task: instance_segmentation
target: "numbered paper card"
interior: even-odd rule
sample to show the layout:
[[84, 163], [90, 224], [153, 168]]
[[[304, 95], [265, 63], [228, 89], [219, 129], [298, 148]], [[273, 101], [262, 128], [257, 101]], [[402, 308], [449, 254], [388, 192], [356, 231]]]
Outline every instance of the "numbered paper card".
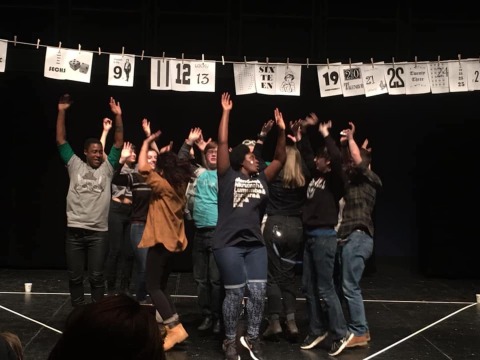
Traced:
[[383, 62], [382, 62], [371, 65], [362, 65], [362, 78], [366, 97], [374, 96], [383, 94], [388, 93], [388, 89], [386, 84], [384, 71], [384, 67], [378, 65], [383, 65]]
[[334, 64], [326, 65], [317, 65], [317, 72], [321, 97], [326, 97], [339, 95], [343, 95], [342, 88], [340, 79], [340, 75], [341, 67], [339, 63]]
[[135, 57], [134, 55], [111, 54], [109, 60], [108, 85], [113, 86], [133, 87], [134, 83]]
[[478, 59], [470, 59], [470, 61], [466, 62], [466, 67], [468, 82], [468, 89], [469, 91], [473, 91], [480, 90], [480, 60]]
[[449, 61], [448, 64], [448, 68], [449, 82], [450, 92], [461, 92], [468, 91], [467, 67], [464, 61]]
[[151, 90], [172, 90], [171, 81], [171, 59], [159, 58], [151, 58], [151, 71], [150, 75], [151, 83], [151, 87], [150, 85]]
[[65, 49], [54, 47], [47, 47], [44, 68], [44, 76], [48, 78], [63, 80], [69, 80], [88, 83], [90, 82], [92, 69], [93, 53], [86, 51], [82, 51], [71, 49]]
[[262, 94], [271, 95], [275, 95], [276, 93], [277, 65], [273, 64], [256, 64], [255, 67], [255, 77], [257, 93]]
[[405, 67], [406, 72], [405, 76], [406, 82], [406, 95], [419, 94], [430, 93], [430, 82], [428, 74], [428, 68], [427, 64], [409, 63]]
[[402, 95], [406, 94], [405, 71], [405, 67], [406, 63], [393, 63], [389, 64], [385, 64], [384, 67], [385, 78], [386, 78], [388, 90], [389, 95]]
[[0, 40], [0, 72], [5, 72], [5, 67], [7, 56], [7, 52], [8, 42], [4, 40]]
[[433, 62], [429, 62], [428, 67], [431, 90], [432, 94], [447, 93], [450, 91], [449, 88], [448, 67], [448, 63], [437, 61]]
[[277, 65], [276, 88], [276, 95], [300, 96], [301, 72], [301, 65]]
[[235, 89], [236, 95], [252, 94], [257, 92], [256, 88], [255, 77], [255, 65], [257, 62], [248, 62], [244, 63], [234, 63], [233, 66], [234, 73]]
[[170, 75], [172, 90], [185, 92], [189, 91], [206, 92], [215, 92], [216, 70], [216, 64], [212, 61], [201, 61], [179, 60], [171, 60]]
[[362, 64], [357, 63], [357, 64], [341, 65], [340, 77], [342, 88], [343, 96], [345, 97], [356, 96], [365, 94], [362, 75]]

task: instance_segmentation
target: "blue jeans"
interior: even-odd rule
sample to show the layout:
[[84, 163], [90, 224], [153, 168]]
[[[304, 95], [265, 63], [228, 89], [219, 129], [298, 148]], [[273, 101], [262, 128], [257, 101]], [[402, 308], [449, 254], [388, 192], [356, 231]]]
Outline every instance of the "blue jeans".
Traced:
[[67, 230], [65, 247], [67, 268], [69, 279], [69, 287], [72, 305], [76, 306], [85, 304], [84, 284], [83, 285], [85, 266], [87, 267], [88, 277], [90, 285], [92, 302], [95, 302], [104, 297], [105, 288], [104, 275], [104, 262], [107, 243], [107, 232], [89, 230], [85, 229], [68, 227]]
[[212, 316], [218, 320], [221, 316], [221, 310], [224, 293], [220, 275], [215, 259], [213, 255], [212, 246], [213, 235], [215, 228], [207, 229], [200, 228], [196, 230], [193, 242], [193, 248], [192, 252], [193, 262], [193, 274], [197, 287], [198, 303], [202, 312], [203, 316]]
[[346, 335], [347, 331], [346, 321], [343, 313], [342, 306], [336, 291], [333, 278], [335, 259], [337, 248], [337, 240], [336, 231], [332, 229], [317, 229], [314, 235], [307, 233], [304, 251], [302, 285], [306, 298], [309, 321], [309, 330], [311, 335], [320, 335], [328, 331], [334, 340], [338, 340]]
[[267, 285], [268, 311], [269, 315], [292, 314], [296, 313], [296, 302], [295, 269], [303, 242], [303, 228], [301, 216], [268, 215], [263, 233], [268, 256], [268, 280]]
[[133, 249], [135, 260], [135, 267], [136, 272], [134, 276], [136, 287], [135, 293], [137, 301], [145, 301], [147, 297], [146, 278], [146, 264], [147, 258], [148, 248], [138, 248], [138, 245], [141, 241], [145, 226], [145, 223], [135, 222], [130, 225], [130, 238]]
[[357, 336], [365, 334], [368, 330], [368, 323], [366, 319], [365, 311], [362, 293], [360, 285], [360, 281], [362, 277], [366, 262], [373, 252], [373, 239], [367, 233], [357, 230], [350, 234], [340, 247], [340, 257], [341, 277], [342, 291], [348, 308], [350, 320], [348, 324], [348, 329]]

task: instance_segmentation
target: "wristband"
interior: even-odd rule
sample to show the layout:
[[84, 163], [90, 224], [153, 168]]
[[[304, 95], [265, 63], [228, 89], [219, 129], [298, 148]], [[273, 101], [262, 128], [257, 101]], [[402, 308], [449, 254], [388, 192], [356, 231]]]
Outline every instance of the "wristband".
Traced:
[[257, 135], [257, 139], [264, 140], [267, 136], [267, 134], [262, 133], [258, 133]]

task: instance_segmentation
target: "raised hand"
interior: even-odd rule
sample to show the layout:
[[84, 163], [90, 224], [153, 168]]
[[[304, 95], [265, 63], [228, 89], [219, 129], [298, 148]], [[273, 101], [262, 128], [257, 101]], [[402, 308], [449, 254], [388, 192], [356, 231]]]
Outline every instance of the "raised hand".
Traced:
[[111, 119], [107, 118], [104, 118], [103, 121], [103, 130], [107, 132], [111, 130], [112, 126], [113, 123]]
[[159, 151], [160, 154], [167, 152], [172, 151], [173, 145], [173, 141], [169, 141], [171, 142], [167, 145], [161, 148]]
[[282, 113], [280, 112], [278, 108], [275, 108], [274, 113], [275, 120], [277, 125], [281, 130], [285, 130], [286, 127], [285, 124]]
[[189, 135], [187, 139], [187, 143], [190, 145], [192, 145], [200, 138], [202, 134], [202, 130], [198, 127], [191, 129]]
[[222, 93], [221, 102], [223, 110], [228, 111], [229, 111], [233, 108], [233, 104], [230, 98], [230, 94], [227, 92]]
[[132, 148], [132, 143], [128, 142], [124, 142], [123, 147], [121, 153], [120, 159], [120, 163], [124, 163], [132, 154], [133, 153]]
[[275, 123], [271, 118], [270, 120], [269, 120], [263, 124], [260, 134], [262, 136], [266, 136], [270, 131]]
[[329, 130], [332, 126], [332, 123], [330, 119], [329, 121], [325, 122], [321, 122], [319, 125], [319, 131], [322, 135], [323, 137], [327, 137], [329, 134]]
[[151, 135], [150, 121], [148, 121], [145, 117], [142, 121], [142, 128], [144, 132], [147, 137]]
[[69, 94], [65, 94], [61, 96], [58, 103], [58, 110], [61, 111], [67, 110], [71, 105], [73, 102]]
[[195, 143], [199, 150], [202, 152], [205, 150], [206, 145], [212, 141], [212, 140], [210, 137], [206, 142], [203, 137], [203, 133], [201, 133], [199, 139], [195, 141]]
[[122, 111], [121, 109], [120, 102], [116, 102], [113, 97], [110, 97], [110, 101], [109, 102], [110, 108], [113, 114], [118, 115], [122, 115]]

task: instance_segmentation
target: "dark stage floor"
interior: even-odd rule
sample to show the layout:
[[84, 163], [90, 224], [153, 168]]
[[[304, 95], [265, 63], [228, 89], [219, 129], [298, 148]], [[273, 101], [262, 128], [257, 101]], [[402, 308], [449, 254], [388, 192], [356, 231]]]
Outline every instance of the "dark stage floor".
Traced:
[[[421, 276], [412, 271], [408, 263], [399, 264], [395, 262], [377, 259], [374, 271], [363, 278], [363, 289], [366, 309], [372, 340], [367, 348], [347, 349], [336, 358], [347, 360], [372, 359], [386, 360], [480, 359], [480, 303], [476, 303], [475, 294], [480, 293], [480, 279], [441, 279]], [[34, 270], [0, 269], [0, 331], [11, 331], [19, 335], [25, 349], [25, 360], [44, 360], [61, 334], [65, 318], [71, 309], [65, 270]], [[202, 320], [196, 304], [195, 287], [191, 273], [173, 273], [169, 285], [183, 323], [190, 335], [188, 340], [167, 353], [167, 359], [223, 359], [221, 348], [221, 338], [208, 333], [202, 335], [195, 329]], [[278, 343], [264, 342], [265, 355], [269, 359], [331, 359], [324, 349], [300, 350], [299, 345], [283, 339]], [[299, 287], [297, 321], [303, 337], [306, 333], [305, 303]], [[24, 293], [24, 282], [33, 282], [32, 294]], [[242, 354], [242, 359], [249, 359], [248, 354]]]

